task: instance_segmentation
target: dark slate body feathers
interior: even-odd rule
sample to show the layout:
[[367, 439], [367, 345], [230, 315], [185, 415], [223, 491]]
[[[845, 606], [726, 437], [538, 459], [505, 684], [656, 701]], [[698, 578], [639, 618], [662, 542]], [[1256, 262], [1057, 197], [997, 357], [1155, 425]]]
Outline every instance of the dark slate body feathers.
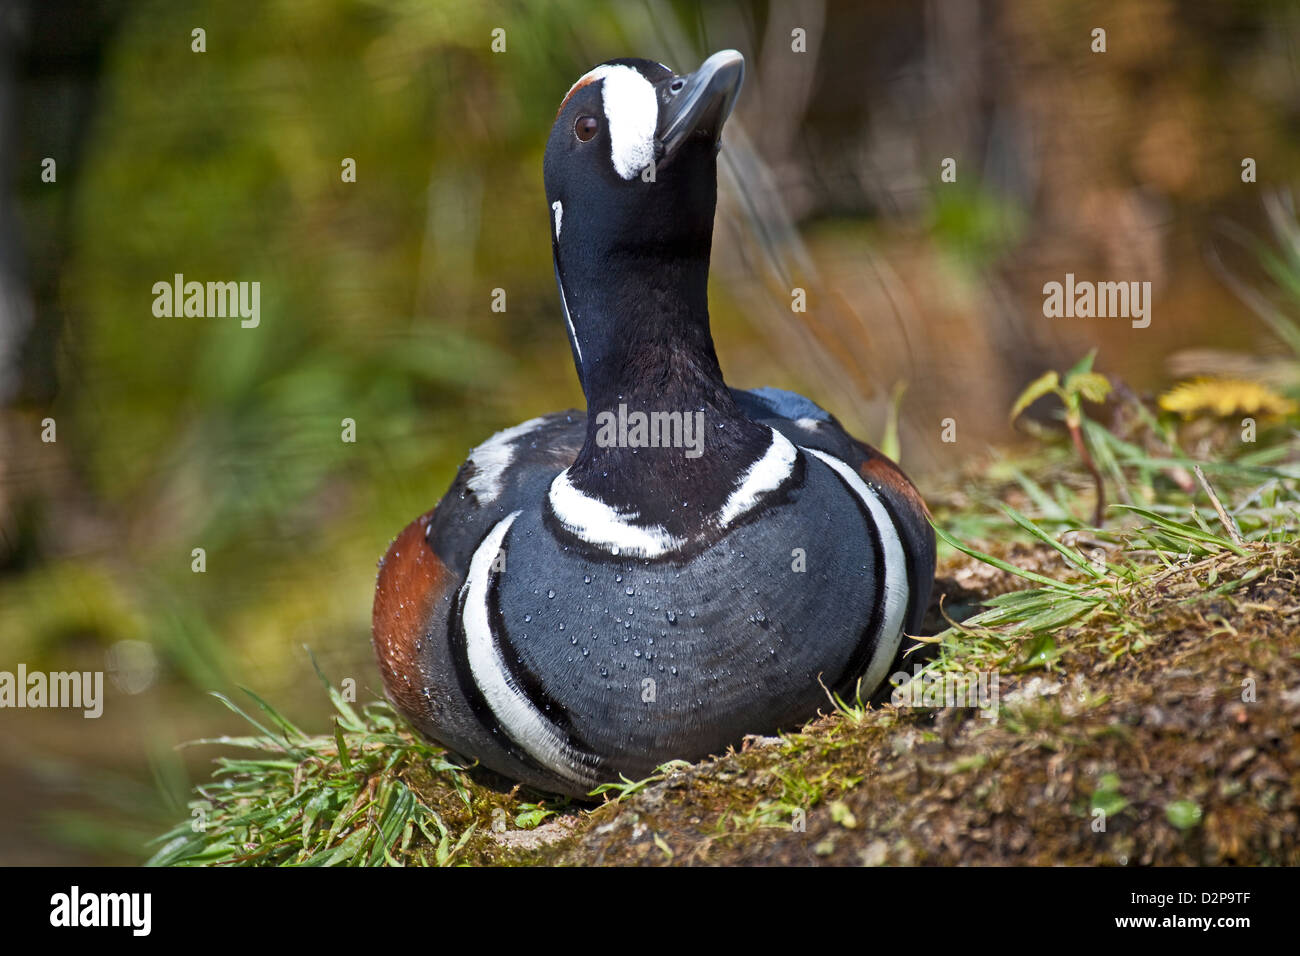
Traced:
[[[920, 627], [934, 574], [934, 542], [923, 501], [895, 464], [847, 434], [829, 414], [805, 397], [776, 389], [732, 390], [724, 381], [709, 329], [707, 289], [716, 195], [716, 160], [722, 129], [741, 86], [745, 63], [737, 51], [720, 51], [684, 77], [646, 59], [611, 60], [586, 74], [565, 94], [546, 146], [543, 175], [560, 309], [587, 411], [552, 414], [498, 433], [473, 451], [438, 507], [403, 530], [381, 563], [374, 604], [373, 639], [387, 694], [414, 726], [464, 759], [544, 791], [586, 796], [599, 782], [645, 776], [668, 759], [699, 759], [753, 735], [795, 727], [829, 705], [828, 693], [869, 698], [886, 680], [904, 633]], [[648, 443], [621, 425], [636, 418], [677, 424]]]
[[[874, 650], [881, 602], [882, 557], [875, 530], [838, 475], [812, 455], [803, 455], [801, 474], [780, 499], [709, 547], [675, 558], [620, 558], [557, 535], [544, 504], [551, 482], [582, 445], [585, 416], [572, 412], [546, 416], [536, 428], [514, 439], [498, 495], [485, 502], [469, 487], [478, 466], [467, 461], [433, 515], [418, 522], [421, 540], [455, 581], [427, 609], [419, 659], [422, 711], [412, 716], [420, 730], [461, 755], [542, 790], [584, 795], [599, 780], [643, 777], [669, 759], [697, 759], [737, 743], [746, 734], [768, 734], [793, 727], [828, 705], [827, 688], [849, 694]], [[565, 735], [575, 751], [597, 757], [590, 780], [573, 780], [538, 762], [502, 728], [475, 682], [466, 659], [462, 589], [475, 551], [493, 526], [519, 511], [502, 544], [501, 570], [492, 573], [494, 633], [514, 680]], [[824, 450], [854, 466], [885, 459], [844, 432], [831, 416], [803, 397], [779, 392], [805, 423], [769, 416], [761, 419], [801, 446]], [[934, 538], [907, 498], [882, 483], [878, 489], [919, 567], [911, 576], [906, 629], [915, 629], [927, 604]], [[773, 416], [772, 393], [735, 392], [742, 408]], [[391, 554], [380, 573], [380, 591], [396, 568]], [[794, 571], [800, 551], [805, 567]]]

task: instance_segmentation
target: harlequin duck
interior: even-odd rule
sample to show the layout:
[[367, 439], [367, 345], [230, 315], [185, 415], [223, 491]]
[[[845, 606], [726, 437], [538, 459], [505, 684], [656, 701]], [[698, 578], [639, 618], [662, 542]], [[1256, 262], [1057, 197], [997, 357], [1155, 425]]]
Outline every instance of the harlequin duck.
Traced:
[[643, 777], [671, 758], [698, 759], [753, 735], [795, 727], [827, 705], [827, 690], [865, 698], [881, 685], [907, 631], [919, 628], [933, 580], [935, 552], [925, 504], [894, 463], [845, 432], [830, 414], [803, 396], [768, 388], [743, 392], [725, 385], [711, 337], [706, 293], [716, 198], [716, 161], [722, 129], [742, 83], [744, 58], [730, 49], [713, 55], [689, 76], [642, 58], [607, 61], [580, 78], [562, 101], [544, 153], [544, 179], [560, 305], [588, 411], [548, 414], [498, 433], [472, 451], [440, 504], [401, 532], [381, 562], [373, 613], [373, 641], [388, 697], [415, 727], [459, 756], [542, 791], [581, 796], [603, 781]]

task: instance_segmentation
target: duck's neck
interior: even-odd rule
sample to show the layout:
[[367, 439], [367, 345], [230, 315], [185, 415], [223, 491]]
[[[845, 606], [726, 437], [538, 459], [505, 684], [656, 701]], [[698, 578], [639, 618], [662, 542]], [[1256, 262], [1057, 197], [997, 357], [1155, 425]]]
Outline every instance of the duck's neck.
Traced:
[[586, 264], [557, 261], [557, 270], [576, 340], [575, 356], [589, 411], [585, 443], [568, 474], [577, 489], [669, 527], [695, 524], [728, 497], [738, 476], [766, 451], [772, 440], [770, 430], [746, 418], [724, 383], [709, 329], [707, 286], [709, 261], [707, 248], [688, 257], [639, 249], [602, 256]]

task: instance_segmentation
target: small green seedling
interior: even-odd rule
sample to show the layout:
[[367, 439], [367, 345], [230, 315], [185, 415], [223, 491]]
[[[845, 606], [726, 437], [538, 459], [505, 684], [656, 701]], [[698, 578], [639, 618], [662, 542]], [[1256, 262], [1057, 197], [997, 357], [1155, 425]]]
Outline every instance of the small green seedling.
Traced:
[[1093, 520], [1094, 526], [1101, 527], [1105, 503], [1105, 497], [1103, 480], [1085, 441], [1082, 430], [1084, 416], [1082, 402], [1103, 403], [1111, 393], [1111, 384], [1106, 377], [1091, 370], [1096, 354], [1095, 349], [1066, 373], [1063, 382], [1055, 370], [1050, 370], [1029, 384], [1020, 395], [1013, 406], [1010, 417], [1013, 421], [1036, 400], [1048, 394], [1056, 394], [1065, 406], [1065, 422], [1075, 447], [1083, 463], [1093, 478], [1096, 490], [1096, 501]]

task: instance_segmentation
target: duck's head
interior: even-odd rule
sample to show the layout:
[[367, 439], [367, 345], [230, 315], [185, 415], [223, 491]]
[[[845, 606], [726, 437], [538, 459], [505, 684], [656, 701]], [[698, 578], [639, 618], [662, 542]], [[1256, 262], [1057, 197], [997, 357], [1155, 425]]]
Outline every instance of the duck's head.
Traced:
[[628, 305], [645, 297], [662, 302], [654, 323], [669, 322], [678, 311], [695, 313], [695, 324], [708, 324], [704, 297], [716, 199], [716, 161], [722, 131], [743, 81], [744, 59], [736, 50], [715, 52], [695, 72], [680, 76], [660, 63], [643, 59], [613, 59], [584, 74], [569, 90], [561, 104], [544, 153], [544, 181], [551, 222], [557, 277], [566, 306], [579, 374], [608, 351], [613, 314], [628, 316]]
[[729, 115], [743, 79], [744, 59], [736, 50], [714, 53], [694, 73], [679, 76], [662, 64], [643, 59], [615, 59], [590, 70], [572, 86], [560, 106], [545, 152], [544, 177], [547, 199], [553, 213], [553, 232], [559, 231], [561, 248], [567, 239], [589, 245], [653, 244], [696, 237], [711, 230], [716, 194], [716, 157], [723, 125]]

